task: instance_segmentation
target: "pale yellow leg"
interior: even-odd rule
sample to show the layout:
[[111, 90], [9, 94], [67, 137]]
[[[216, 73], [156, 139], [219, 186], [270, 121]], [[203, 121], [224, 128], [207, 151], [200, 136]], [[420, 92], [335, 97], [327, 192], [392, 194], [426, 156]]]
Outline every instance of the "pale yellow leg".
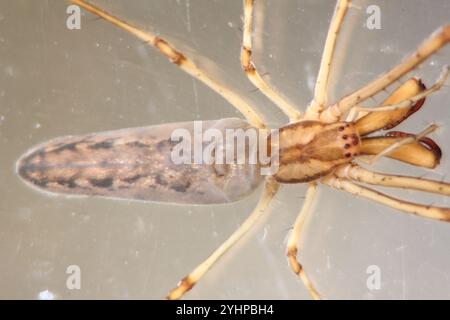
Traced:
[[278, 190], [279, 184], [272, 179], [268, 179], [265, 184], [263, 193], [257, 205], [251, 214], [231, 236], [205, 260], [200, 264], [188, 275], [181, 280], [177, 287], [170, 291], [166, 298], [171, 300], [179, 299], [197, 283], [202, 277], [224, 253], [234, 245], [243, 235], [247, 233], [258, 220], [267, 213], [268, 206]]
[[448, 208], [424, 205], [402, 200], [389, 196], [377, 191], [359, 185], [345, 179], [339, 178], [335, 176], [328, 176], [322, 180], [323, 183], [335, 188], [345, 191], [357, 196], [361, 196], [370, 199], [374, 201], [405, 212], [432, 219], [446, 221], [450, 221], [450, 209]]
[[100, 8], [93, 5], [83, 0], [70, 0], [75, 4], [96, 15], [123, 29], [149, 44], [157, 49], [173, 63], [178, 66], [184, 71], [202, 82], [213, 90], [219, 94], [244, 115], [251, 124], [259, 128], [265, 128], [266, 126], [262, 117], [257, 113], [256, 108], [251, 105], [234, 92], [209, 76], [191, 60], [175, 48], [172, 44], [150, 32], [138, 28], [108, 13]]
[[335, 173], [339, 178], [343, 178], [365, 183], [376, 185], [422, 191], [450, 196], [450, 184], [448, 183], [441, 182], [415, 177], [385, 174], [371, 171], [354, 164], [348, 164], [337, 169]]
[[392, 111], [403, 108], [409, 108], [420, 100], [441, 89], [444, 84], [448, 78], [449, 72], [449, 66], [444, 66], [443, 70], [439, 79], [435, 82], [433, 86], [410, 98], [402, 101], [398, 103], [382, 106], [366, 107], [360, 107], [357, 106], [351, 109], [358, 112], [377, 112]]
[[438, 127], [437, 125], [431, 125], [418, 134], [413, 136], [406, 137], [399, 140], [398, 142], [394, 143], [374, 156], [369, 160], [369, 164], [372, 165], [382, 157], [390, 154], [404, 145], [417, 141], [431, 133], [435, 131]]
[[299, 110], [291, 103], [284, 98], [261, 77], [252, 59], [252, 43], [253, 21], [254, 0], [244, 0], [244, 16], [243, 39], [241, 53], [241, 65], [246, 75], [253, 84], [288, 116], [291, 122], [300, 120], [301, 114]]
[[318, 75], [315, 86], [314, 97], [306, 112], [305, 118], [310, 119], [317, 119], [322, 111], [323, 111], [327, 103], [328, 87], [331, 66], [338, 35], [344, 20], [346, 13], [351, 2], [350, 0], [338, 0], [333, 17], [331, 21], [326, 40]]
[[322, 112], [320, 116], [321, 120], [328, 123], [334, 122], [344, 118], [347, 112], [353, 107], [365, 100], [373, 96], [415, 68], [425, 60], [447, 44], [450, 40], [450, 25], [446, 25], [435, 32], [418, 47], [416, 51], [399, 64], [386, 73], [380, 76], [375, 80], [371, 82], [364, 87], [343, 98], [335, 104], [329, 107]]
[[307, 276], [305, 271], [303, 267], [300, 263], [297, 258], [298, 250], [298, 244], [300, 240], [301, 236], [302, 229], [306, 220], [311, 213], [313, 204], [317, 190], [317, 183], [311, 183], [307, 190], [304, 203], [300, 212], [296, 219], [292, 232], [288, 240], [287, 249], [287, 253], [291, 267], [294, 273], [298, 275], [305, 285], [311, 295], [315, 300], [319, 300], [320, 296], [318, 292], [315, 288], [313, 284]]

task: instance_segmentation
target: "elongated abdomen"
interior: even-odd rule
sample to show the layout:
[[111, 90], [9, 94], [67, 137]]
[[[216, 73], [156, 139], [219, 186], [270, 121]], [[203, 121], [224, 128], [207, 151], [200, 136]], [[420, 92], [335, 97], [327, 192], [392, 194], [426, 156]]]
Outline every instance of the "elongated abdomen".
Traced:
[[[257, 165], [174, 164], [171, 157], [171, 151], [176, 143], [170, 140], [173, 130], [183, 128], [193, 134], [194, 122], [185, 122], [96, 133], [80, 136], [72, 136], [57, 138], [37, 146], [29, 151], [18, 160], [17, 171], [22, 178], [37, 188], [56, 193], [79, 195], [95, 195], [118, 198], [179, 203], [205, 204], [212, 203], [225, 203], [239, 200], [255, 189], [262, 179]], [[222, 120], [202, 122], [203, 130], [214, 128], [222, 132], [226, 129], [249, 128], [249, 123], [239, 119], [222, 119]]]

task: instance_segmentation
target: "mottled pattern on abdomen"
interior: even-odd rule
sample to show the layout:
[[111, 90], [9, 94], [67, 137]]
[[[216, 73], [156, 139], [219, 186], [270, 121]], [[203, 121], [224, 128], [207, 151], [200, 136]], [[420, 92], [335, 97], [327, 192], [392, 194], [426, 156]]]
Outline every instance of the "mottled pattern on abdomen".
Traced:
[[[42, 144], [32, 149], [19, 159], [17, 166], [18, 173], [22, 178], [36, 187], [50, 192], [79, 195], [95, 195], [118, 198], [180, 203], [191, 203], [200, 204], [233, 202], [242, 198], [255, 189], [262, 179], [259, 173], [259, 167], [255, 165], [176, 165], [171, 160], [171, 150], [175, 143], [170, 140], [171, 133], [178, 128], [185, 128], [193, 133], [193, 121], [95, 133], [82, 136], [71, 136], [58, 138]], [[246, 128], [250, 125], [241, 119], [223, 119], [215, 121], [203, 121], [203, 129], [213, 128], [223, 131], [227, 128]]]

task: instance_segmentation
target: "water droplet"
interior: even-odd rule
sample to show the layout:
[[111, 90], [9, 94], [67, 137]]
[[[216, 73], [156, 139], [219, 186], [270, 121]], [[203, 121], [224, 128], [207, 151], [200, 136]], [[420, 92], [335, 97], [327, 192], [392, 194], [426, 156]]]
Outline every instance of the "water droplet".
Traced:
[[39, 292], [38, 297], [39, 300], [54, 300], [55, 298], [55, 294], [48, 290], [44, 290], [44, 291]]

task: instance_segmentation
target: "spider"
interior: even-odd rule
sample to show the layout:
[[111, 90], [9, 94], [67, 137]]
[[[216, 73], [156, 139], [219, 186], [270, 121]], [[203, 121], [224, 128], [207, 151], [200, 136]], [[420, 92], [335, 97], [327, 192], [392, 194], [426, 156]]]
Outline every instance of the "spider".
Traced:
[[[197, 283], [213, 264], [261, 219], [269, 210], [270, 203], [283, 183], [307, 183], [308, 187], [303, 205], [287, 243], [287, 256], [293, 272], [300, 277], [313, 298], [320, 299], [320, 294], [308, 276], [298, 258], [298, 245], [305, 221], [312, 212], [312, 207], [319, 185], [324, 185], [381, 203], [406, 212], [433, 219], [450, 221], [450, 209], [410, 202], [389, 196], [366, 186], [371, 185], [411, 189], [450, 196], [450, 184], [419, 178], [379, 173], [366, 168], [357, 162], [361, 156], [369, 156], [369, 164], [373, 164], [381, 157], [387, 157], [420, 167], [433, 168], [438, 165], [442, 151], [427, 135], [436, 130], [438, 126], [432, 125], [415, 134], [391, 130], [421, 108], [427, 96], [441, 88], [448, 76], [448, 69], [444, 68], [441, 77], [428, 89], [419, 79], [411, 78], [393, 91], [380, 107], [362, 107], [363, 103], [407, 74], [422, 62], [447, 44], [450, 39], [450, 26], [441, 27], [419, 46], [416, 51], [399, 64], [367, 85], [332, 104], [328, 104], [327, 97], [331, 64], [338, 35], [351, 1], [342, 0], [338, 1], [330, 26], [315, 86], [314, 97], [304, 113], [284, 98], [266, 82], [252, 59], [253, 48], [252, 37], [254, 0], [245, 0], [242, 49], [240, 58], [242, 67], [249, 80], [289, 118], [289, 123], [280, 129], [280, 169], [273, 176], [265, 179], [262, 195], [255, 209], [234, 233], [215, 251], [180, 282], [178, 286], [169, 292], [167, 299], [179, 299]], [[153, 46], [184, 71], [201, 81], [221, 95], [243, 115], [251, 126], [263, 129], [267, 128], [267, 124], [257, 110], [231, 90], [219, 84], [184, 54], [163, 38], [135, 27], [84, 0], [72, 0], [73, 3], [124, 29]], [[38, 156], [35, 149], [19, 160], [18, 171], [22, 177], [40, 187], [52, 190], [51, 184], [59, 182], [59, 192], [65, 192], [64, 188], [77, 189], [77, 181], [65, 180], [52, 181], [52, 176], [41, 177], [33, 175], [30, 169]], [[64, 140], [44, 145], [44, 151], [49, 154], [93, 147], [80, 140], [68, 141]], [[113, 180], [95, 180], [94, 187], [101, 188], [113, 185]], [[91, 140], [102, 149], [105, 144], [105, 138]], [[386, 136], [380, 135], [379, 130], [389, 130]]]

